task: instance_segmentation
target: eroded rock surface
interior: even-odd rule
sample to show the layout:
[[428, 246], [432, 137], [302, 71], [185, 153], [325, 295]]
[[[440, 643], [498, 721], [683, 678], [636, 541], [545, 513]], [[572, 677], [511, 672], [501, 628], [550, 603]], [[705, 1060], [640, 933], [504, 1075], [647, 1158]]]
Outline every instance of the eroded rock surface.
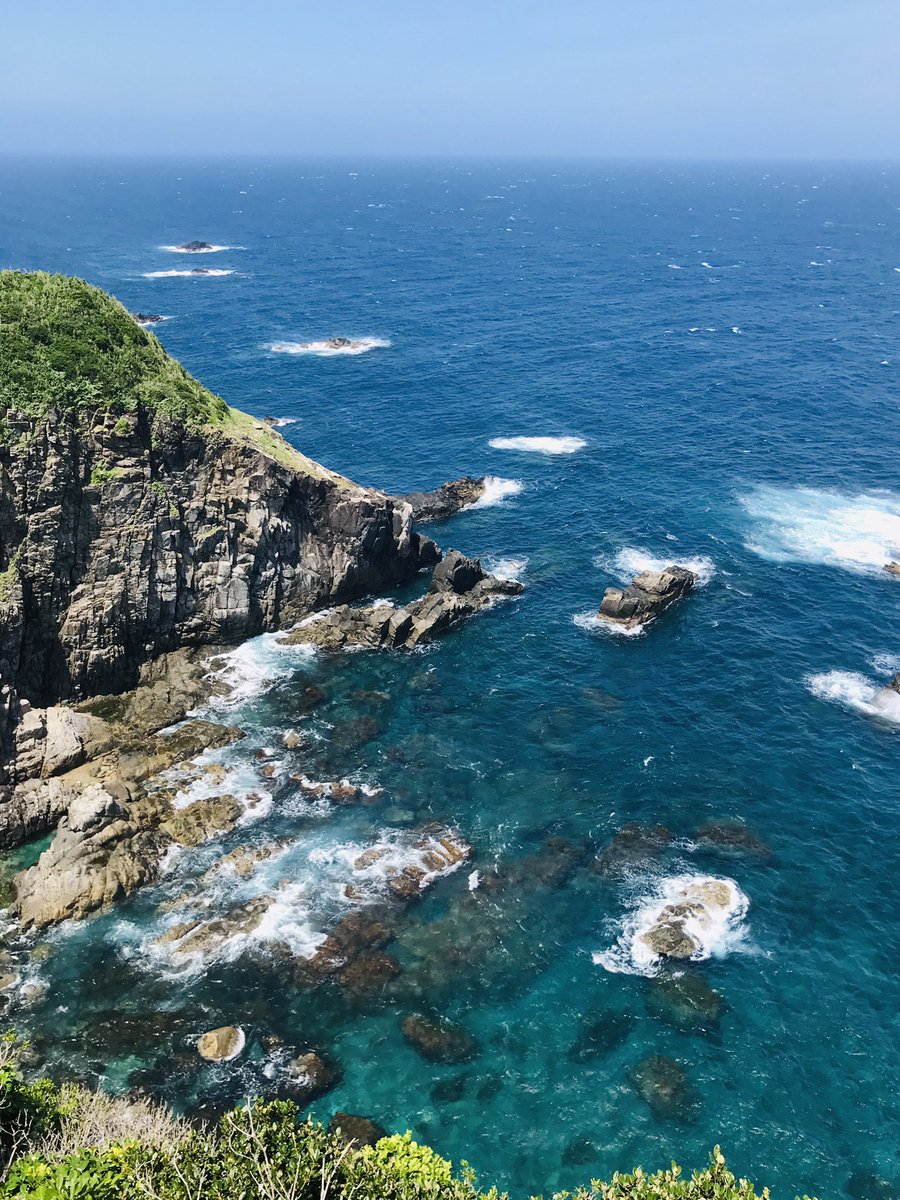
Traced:
[[[59, 770], [91, 730], [53, 727], [30, 712], [98, 694], [118, 693], [137, 684], [143, 664], [178, 648], [231, 643], [290, 623], [325, 604], [400, 584], [439, 559], [435, 545], [414, 531], [411, 508], [404, 502], [356, 485], [306, 459], [260, 422], [238, 414], [234, 435], [211, 428], [195, 430], [139, 412], [119, 417], [99, 415], [90, 424], [73, 413], [50, 412], [38, 422], [7, 412], [9, 439], [0, 449], [0, 568], [11, 562], [0, 598], [0, 748], [8, 761], [17, 749], [21, 759], [0, 783]], [[12, 731], [22, 724], [19, 747]]]

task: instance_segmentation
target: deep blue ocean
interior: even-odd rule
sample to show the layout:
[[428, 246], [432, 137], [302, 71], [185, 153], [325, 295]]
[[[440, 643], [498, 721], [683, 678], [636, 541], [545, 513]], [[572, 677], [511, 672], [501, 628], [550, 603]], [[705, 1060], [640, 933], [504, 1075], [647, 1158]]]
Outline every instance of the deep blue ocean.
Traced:
[[[347, 1110], [414, 1134], [520, 1198], [641, 1166], [700, 1165], [719, 1142], [734, 1169], [777, 1192], [875, 1200], [900, 1195], [899, 712], [875, 706], [876, 687], [900, 669], [900, 581], [882, 569], [899, 552], [900, 170], [876, 167], [375, 163], [4, 162], [0, 171], [0, 265], [79, 274], [138, 309], [170, 318], [155, 328], [166, 348], [233, 406], [291, 421], [281, 432], [306, 453], [362, 483], [397, 492], [474, 473], [522, 484], [502, 499], [428, 530], [440, 541], [519, 575], [527, 589], [419, 653], [319, 659], [265, 637], [237, 651], [226, 668], [241, 689], [223, 713], [249, 736], [218, 755], [231, 791], [261, 793], [265, 802], [224, 842], [181, 856], [162, 883], [95, 919], [50, 934], [31, 961], [9, 1016], [56, 1070], [118, 1091], [138, 1082], [185, 1109], [279, 1090], [279, 1049], [320, 1049], [341, 1063], [342, 1083], [312, 1106], [323, 1119]], [[423, 820], [447, 822], [474, 846], [475, 858], [410, 908], [391, 947], [402, 973], [371, 996], [300, 986], [276, 943], [302, 956], [349, 905], [342, 892], [359, 850], [379, 841], [398, 852]], [[699, 1020], [672, 1003], [680, 981], [635, 958], [628, 941], [675, 878], [706, 875], [732, 880], [742, 901], [686, 974], [711, 1005]], [[201, 884], [205, 912], [279, 889], [262, 930], [181, 964], [154, 940], [178, 914], [177, 899], [226, 849], [278, 839], [280, 848], [247, 881]], [[591, 620], [605, 588], [655, 561], [695, 564], [704, 585], [640, 637], [607, 634]], [[400, 1020], [411, 1011], [436, 1011], [477, 1036], [481, 1054], [463, 1066], [427, 1064], [401, 1036]], [[597, 852], [634, 821], [670, 831], [611, 871], [549, 869], [558, 837]], [[199, 1032], [227, 1022], [246, 1029], [249, 1049], [234, 1064], [202, 1068], [193, 1046]], [[347, 808], [304, 801], [288, 774], [367, 783], [373, 803]], [[665, 1103], [647, 1103], [646, 1058], [674, 1059], [685, 1074]], [[357, 356], [275, 352], [333, 335], [381, 342]], [[709, 821], [740, 826], [744, 848], [717, 847], [696, 834]], [[196, 237], [229, 248], [196, 258], [161, 249]], [[153, 274], [198, 266], [233, 272], [208, 278]], [[262, 779], [257, 748], [274, 748], [275, 779]], [[481, 881], [499, 866], [514, 882], [492, 892]], [[309, 685], [322, 688], [327, 702], [303, 715]], [[296, 727], [302, 745], [286, 752], [282, 736]], [[517, 450], [491, 441], [542, 438]]]

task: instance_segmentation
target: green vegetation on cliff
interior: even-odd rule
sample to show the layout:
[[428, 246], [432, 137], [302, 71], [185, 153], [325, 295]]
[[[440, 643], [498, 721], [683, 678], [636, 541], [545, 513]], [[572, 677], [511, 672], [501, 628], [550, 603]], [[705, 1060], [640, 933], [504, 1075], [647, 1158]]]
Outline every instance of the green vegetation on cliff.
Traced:
[[228, 407], [189, 375], [174, 359], [170, 358], [154, 335], [141, 328], [118, 301], [82, 280], [60, 275], [4, 271], [0, 273], [0, 405], [39, 420], [50, 408], [131, 412], [141, 405], [151, 414], [164, 414], [189, 425], [218, 424], [224, 419]]
[[[175, 421], [192, 431], [217, 433], [250, 446], [292, 470], [345, 482], [296, 451], [282, 437], [257, 420], [229, 406], [194, 379], [163, 347], [155, 336], [138, 325], [125, 308], [110, 295], [80, 279], [56, 274], [0, 270], [0, 420], [13, 411], [37, 422], [52, 409], [91, 418], [97, 413], [122, 415], [144, 409], [150, 421]], [[120, 418], [115, 428], [122, 432], [128, 427]]]
[[[214, 1127], [197, 1128], [143, 1099], [113, 1098], [68, 1085], [58, 1088], [45, 1080], [25, 1084], [18, 1070], [16, 1041], [9, 1035], [0, 1045], [0, 1197], [34, 1200], [503, 1200], [495, 1189], [482, 1193], [466, 1163], [455, 1173], [452, 1164], [406, 1134], [390, 1136], [368, 1146], [348, 1145], [343, 1137], [300, 1115], [293, 1102], [255, 1102], [225, 1114]], [[652, 1174], [616, 1174], [608, 1184], [594, 1181], [572, 1193], [559, 1193], [553, 1200], [758, 1200], [750, 1182], [734, 1178], [717, 1146], [706, 1169], [685, 1177], [677, 1166]]]

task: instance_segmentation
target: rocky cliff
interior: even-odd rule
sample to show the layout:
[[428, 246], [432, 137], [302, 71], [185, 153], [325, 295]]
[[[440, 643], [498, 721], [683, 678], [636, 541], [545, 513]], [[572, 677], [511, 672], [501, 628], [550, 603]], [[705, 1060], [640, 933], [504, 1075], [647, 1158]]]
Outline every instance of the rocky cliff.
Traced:
[[440, 557], [435, 545], [415, 532], [409, 504], [359, 486], [307, 459], [262, 423], [230, 408], [192, 379], [114, 299], [80, 281], [52, 275], [0, 272], [0, 734], [7, 782], [31, 772], [10, 761], [14, 728], [31, 709], [134, 687], [143, 664], [177, 648], [235, 641], [291, 622], [318, 607], [405, 581]]

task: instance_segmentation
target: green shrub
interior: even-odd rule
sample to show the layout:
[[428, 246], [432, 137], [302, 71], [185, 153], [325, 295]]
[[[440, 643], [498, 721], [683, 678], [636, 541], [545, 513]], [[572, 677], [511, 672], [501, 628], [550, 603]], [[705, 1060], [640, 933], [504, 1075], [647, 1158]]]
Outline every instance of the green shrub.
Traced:
[[155, 336], [137, 325], [125, 308], [110, 296], [80, 279], [40, 272], [0, 271], [0, 409], [10, 408], [37, 420], [51, 408], [127, 413], [142, 406], [152, 414], [176, 419], [190, 427], [223, 422], [228, 410], [224, 402], [204, 388], [167, 354]]
[[[284, 1101], [250, 1103], [224, 1115], [215, 1127], [195, 1128], [147, 1100], [104, 1096], [70, 1084], [58, 1089], [47, 1080], [25, 1084], [18, 1068], [18, 1045], [11, 1034], [0, 1041], [0, 1147], [7, 1170], [0, 1186], [1, 1200], [507, 1200], [495, 1190], [479, 1193], [473, 1173], [464, 1162], [460, 1171], [428, 1147], [416, 1143], [409, 1132], [382, 1138], [374, 1147], [353, 1148], [311, 1119], [301, 1119], [295, 1103]], [[552, 1200], [770, 1200], [767, 1188], [757, 1195], [751, 1183], [733, 1176], [717, 1146], [708, 1167], [685, 1178], [678, 1167], [648, 1175], [639, 1169], [570, 1193], [558, 1193]]]
[[122, 475], [121, 468], [106, 468], [95, 466], [91, 470], [90, 481], [91, 486], [98, 487], [102, 486], [106, 482], [112, 480]]
[[95, 1151], [85, 1150], [56, 1162], [49, 1162], [39, 1155], [29, 1155], [16, 1161], [10, 1169], [0, 1192], [1, 1196], [35, 1200], [118, 1200], [126, 1183], [121, 1160], [111, 1153], [101, 1154]]

